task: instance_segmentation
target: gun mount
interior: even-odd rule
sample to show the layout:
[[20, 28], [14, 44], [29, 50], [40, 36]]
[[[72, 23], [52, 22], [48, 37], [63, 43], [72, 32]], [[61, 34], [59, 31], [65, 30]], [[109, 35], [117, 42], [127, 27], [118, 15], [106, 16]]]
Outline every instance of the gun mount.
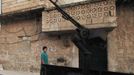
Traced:
[[72, 36], [72, 40], [75, 45], [81, 50], [84, 50], [82, 51], [86, 54], [91, 54], [91, 51], [90, 53], [86, 42], [87, 40], [88, 39], [89, 39], [90, 34], [90, 30], [81, 25], [80, 23], [75, 20], [68, 14], [63, 10], [61, 10], [63, 9], [59, 7], [56, 3], [58, 1], [55, 2], [51, 0], [50, 1], [62, 15], [63, 18], [69, 21], [75, 26], [76, 26], [76, 29], [75, 29], [77, 32], [74, 36], [73, 38]]

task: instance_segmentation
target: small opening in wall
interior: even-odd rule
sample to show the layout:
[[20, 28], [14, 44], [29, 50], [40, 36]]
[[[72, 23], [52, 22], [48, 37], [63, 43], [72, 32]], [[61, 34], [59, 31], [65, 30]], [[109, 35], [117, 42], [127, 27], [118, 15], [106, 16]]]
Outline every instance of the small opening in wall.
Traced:
[[58, 59], [57, 57], [57, 62], [58, 62], [62, 63], [66, 61], [64, 57], [59, 57]]
[[65, 47], [69, 47], [70, 45], [69, 39], [63, 39], [63, 43]]

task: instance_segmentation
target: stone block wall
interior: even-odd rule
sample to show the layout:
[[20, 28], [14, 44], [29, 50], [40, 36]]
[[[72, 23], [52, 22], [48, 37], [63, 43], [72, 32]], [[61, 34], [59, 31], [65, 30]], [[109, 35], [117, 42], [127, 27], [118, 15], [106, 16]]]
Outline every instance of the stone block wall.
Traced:
[[9, 13], [22, 11], [29, 10], [39, 8], [42, 6], [43, 8], [45, 6], [44, 2], [45, 4], [45, 0], [2, 0], [2, 13], [5, 13], [3, 14], [7, 13], [6, 14]]
[[[27, 19], [21, 20], [21, 19], [7, 23], [2, 24], [0, 34], [0, 62], [5, 70], [12, 70], [29, 71], [39, 71], [40, 67], [40, 52], [41, 52], [43, 45], [48, 46], [49, 64], [67, 66], [75, 67], [77, 66], [78, 68], [78, 64], [73, 65], [75, 64], [72, 63], [78, 63], [78, 51], [76, 47], [71, 43], [70, 39], [70, 35], [65, 33], [63, 34], [54, 35], [56, 34], [45, 33], [41, 32], [41, 27], [42, 23], [41, 22], [41, 18], [37, 20], [37, 18], [33, 18], [31, 19]], [[57, 62], [57, 58], [58, 59], [61, 58], [65, 59], [65, 62]], [[75, 57], [74, 55], [75, 53]]]
[[[57, 4], [59, 5], [63, 5], [68, 4], [80, 2], [85, 1], [87, 0], [58, 0]], [[53, 7], [52, 3], [48, 0], [46, 0], [45, 4], [46, 6], [46, 8], [52, 8]]]
[[[25, 11], [32, 10], [40, 8], [45, 8], [43, 7], [47, 8], [51, 8], [53, 6], [50, 2], [49, 0], [2, 0], [2, 13], [4, 14], [8, 14], [16, 12], [20, 12]], [[86, 1], [84, 0], [70, 0], [72, 1], [66, 0], [62, 0], [58, 1], [58, 4], [62, 5], [72, 3], [80, 2], [81, 1]]]
[[133, 65], [134, 61], [134, 10], [131, 9], [133, 9], [132, 6], [126, 5], [121, 5], [121, 6], [117, 8], [117, 14], [118, 20], [117, 18], [118, 27], [113, 30], [113, 31], [109, 33], [108, 38], [108, 50], [109, 70], [112, 71], [121, 72], [134, 73], [134, 63]]
[[[91, 2], [95, 2], [104, 1], [102, 0], [58, 0], [57, 4], [60, 5], [65, 5], [72, 4], [72, 5], [77, 3], [84, 2], [85, 2], [85, 1], [90, 3]], [[52, 2], [51, 4], [49, 0], [45, 0], [46, 9], [47, 8], [52, 8], [53, 7]]]

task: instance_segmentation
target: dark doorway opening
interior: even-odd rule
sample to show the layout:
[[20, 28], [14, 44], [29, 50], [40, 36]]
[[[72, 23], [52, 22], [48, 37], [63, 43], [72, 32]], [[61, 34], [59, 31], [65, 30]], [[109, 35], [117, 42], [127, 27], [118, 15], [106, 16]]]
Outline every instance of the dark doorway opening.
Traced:
[[107, 32], [105, 30], [101, 29], [99, 30], [95, 30], [91, 31], [92, 34], [89, 40], [87, 40], [88, 42], [89, 51], [92, 53], [88, 55], [83, 53], [82, 50], [79, 50], [79, 67], [83, 69], [90, 70], [96, 70], [103, 71], [107, 71], [107, 63], [108, 65], [107, 60]]

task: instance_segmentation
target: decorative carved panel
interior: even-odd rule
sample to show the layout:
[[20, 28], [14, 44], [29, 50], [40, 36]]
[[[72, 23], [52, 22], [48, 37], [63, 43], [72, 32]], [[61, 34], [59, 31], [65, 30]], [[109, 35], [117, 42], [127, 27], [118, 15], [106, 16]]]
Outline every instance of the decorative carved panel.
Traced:
[[[87, 3], [80, 5], [64, 8], [65, 11], [70, 15], [77, 21], [82, 25], [83, 25], [89, 28], [93, 28], [110, 27], [115, 27], [116, 25], [116, 12], [115, 1], [113, 0], [107, 0], [105, 1], [98, 2], [92, 3]], [[43, 18], [42, 23], [43, 23], [42, 28], [43, 31], [52, 31], [67, 30], [71, 30], [75, 28], [73, 24], [70, 22], [62, 18], [62, 15], [56, 10], [52, 10], [48, 11], [45, 11], [41, 14], [43, 14]]]

